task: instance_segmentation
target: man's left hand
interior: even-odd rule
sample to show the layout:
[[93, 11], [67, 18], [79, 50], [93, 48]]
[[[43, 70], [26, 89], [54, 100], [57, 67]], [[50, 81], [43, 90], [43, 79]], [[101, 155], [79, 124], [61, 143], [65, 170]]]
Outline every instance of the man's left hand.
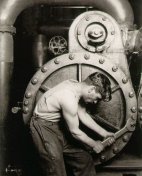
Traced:
[[115, 142], [115, 140], [114, 133], [108, 132], [105, 134], [105, 139], [108, 138], [108, 146], [109, 146]]

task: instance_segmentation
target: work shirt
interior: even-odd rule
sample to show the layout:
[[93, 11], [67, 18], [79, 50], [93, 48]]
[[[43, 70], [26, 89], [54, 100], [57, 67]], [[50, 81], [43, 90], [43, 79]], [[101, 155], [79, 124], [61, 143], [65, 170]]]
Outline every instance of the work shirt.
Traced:
[[[62, 92], [70, 91], [73, 95], [74, 96], [77, 98], [77, 94], [75, 90], [75, 84], [78, 83], [76, 80], [66, 80], [45, 92], [38, 101], [35, 107], [34, 112], [34, 116], [36, 116], [43, 119], [48, 120], [46, 121], [56, 122], [60, 121], [61, 115], [61, 106], [59, 102], [60, 102], [59, 97], [58, 95]], [[55, 100], [54, 102], [52, 101]]]

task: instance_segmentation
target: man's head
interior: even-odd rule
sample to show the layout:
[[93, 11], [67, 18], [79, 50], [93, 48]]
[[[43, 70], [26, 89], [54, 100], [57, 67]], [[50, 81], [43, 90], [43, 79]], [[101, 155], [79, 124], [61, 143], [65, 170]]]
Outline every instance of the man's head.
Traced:
[[86, 94], [84, 90], [84, 93], [83, 97], [85, 101], [85, 102], [92, 103], [97, 103], [97, 101], [102, 99], [104, 101], [110, 101], [111, 97], [111, 84], [109, 80], [104, 74], [97, 72], [96, 72], [92, 74], [87, 77], [83, 82], [84, 83], [87, 85]]

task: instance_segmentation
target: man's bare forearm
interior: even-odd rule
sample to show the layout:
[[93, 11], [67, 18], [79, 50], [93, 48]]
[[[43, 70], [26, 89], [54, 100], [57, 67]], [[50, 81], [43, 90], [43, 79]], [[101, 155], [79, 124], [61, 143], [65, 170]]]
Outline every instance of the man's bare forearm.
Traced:
[[96, 141], [92, 139], [88, 136], [82, 131], [79, 129], [76, 130], [72, 132], [71, 132], [73, 137], [78, 140], [84, 143], [93, 148], [96, 144]]

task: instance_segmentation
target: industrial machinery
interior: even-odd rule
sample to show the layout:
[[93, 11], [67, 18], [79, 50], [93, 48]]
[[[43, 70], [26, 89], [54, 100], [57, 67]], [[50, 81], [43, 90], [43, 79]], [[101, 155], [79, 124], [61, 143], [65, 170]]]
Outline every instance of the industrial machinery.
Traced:
[[[0, 117], [1, 130], [0, 139], [0, 171], [1, 175], [38, 175], [38, 162], [36, 158], [28, 131], [28, 125], [34, 109], [36, 101], [40, 98], [43, 93], [63, 81], [69, 79], [74, 79], [80, 81], [84, 80], [87, 76], [96, 71], [106, 74], [111, 82], [112, 98], [110, 102], [99, 102], [97, 106], [88, 106], [87, 108], [93, 119], [105, 128], [115, 133], [116, 140], [114, 144], [110, 146], [106, 146], [106, 140], [102, 141], [103, 145], [105, 146], [105, 150], [99, 154], [91, 153], [96, 166], [98, 175], [129, 176], [138, 176], [142, 175], [142, 142], [141, 138], [142, 132], [142, 90], [141, 65], [142, 35], [141, 24], [136, 12], [138, 8], [137, 4], [142, 5], [139, 0], [135, 3], [127, 0], [115, 0], [81, 1], [77, 0], [71, 1], [66, 0], [62, 1], [39, 0], [35, 2], [28, 0], [18, 1], [2, 0], [0, 8], [0, 74]], [[14, 39], [15, 45], [13, 45], [13, 35], [16, 31], [13, 26], [14, 22], [17, 28], [17, 35], [14, 35]], [[92, 135], [90, 131], [86, 132], [93, 138], [98, 137]], [[22, 12], [22, 13], [16, 21], [16, 17]], [[138, 28], [133, 24], [138, 23]], [[14, 57], [14, 70], [13, 67], [13, 55]], [[5, 11], [2, 7], [6, 7]]]

